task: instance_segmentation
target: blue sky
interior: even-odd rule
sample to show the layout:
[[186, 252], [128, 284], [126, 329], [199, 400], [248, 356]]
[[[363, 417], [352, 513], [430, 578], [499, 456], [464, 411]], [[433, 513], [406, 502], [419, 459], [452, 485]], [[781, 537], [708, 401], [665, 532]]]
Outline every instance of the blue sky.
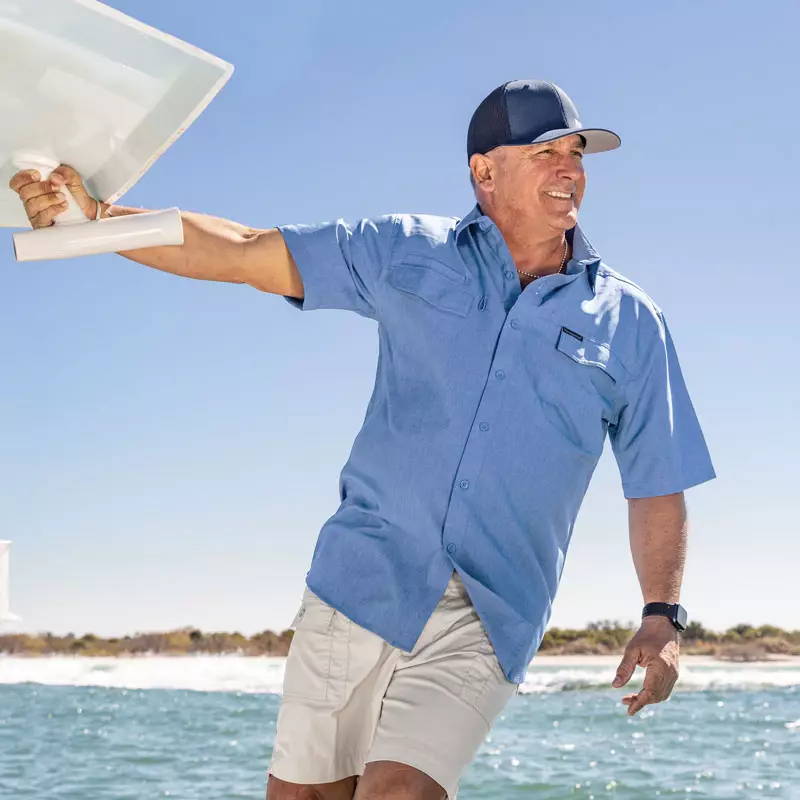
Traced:
[[[574, 98], [584, 123], [613, 128], [623, 137], [621, 150], [586, 157], [588, 184], [580, 224], [606, 262], [644, 287], [665, 311], [719, 478], [687, 492], [691, 529], [682, 601], [690, 616], [717, 630], [742, 621], [800, 628], [795, 583], [800, 554], [797, 514], [799, 377], [793, 329], [800, 283], [793, 239], [798, 209], [797, 3], [740, 3], [422, 3], [271, 3], [231, 0], [223, 4], [114, 0], [111, 5], [235, 63], [235, 76], [200, 118], [120, 202], [150, 208], [181, 206], [259, 227], [410, 211], [463, 216], [472, 206], [464, 149], [466, 126], [476, 103], [503, 80], [526, 77], [554, 80]], [[8, 233], [0, 250], [0, 343], [4, 390], [0, 396], [0, 537], [13, 539], [12, 601], [25, 629], [117, 634], [187, 625], [247, 632], [287, 626], [296, 608], [318, 531], [338, 505], [337, 481], [371, 393], [377, 352], [376, 323], [343, 311], [298, 312], [281, 298], [241, 286], [180, 279], [112, 255], [18, 265]], [[550, 624], [576, 627], [598, 618], [635, 620], [643, 602], [628, 547], [627, 508], [608, 445], [579, 516]]]

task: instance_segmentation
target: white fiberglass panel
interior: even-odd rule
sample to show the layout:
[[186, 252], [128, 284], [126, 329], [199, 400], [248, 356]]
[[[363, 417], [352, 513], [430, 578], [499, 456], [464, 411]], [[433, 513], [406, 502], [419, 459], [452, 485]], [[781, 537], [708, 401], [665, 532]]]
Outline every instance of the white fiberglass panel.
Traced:
[[116, 202], [181, 134], [217, 94], [233, 72], [232, 65], [170, 35], [156, 30], [96, 0], [0, 0], [0, 155], [0, 227], [30, 227], [19, 196], [7, 187], [11, 176], [33, 157], [73, 165], [81, 174], [91, 195], [106, 202]]
[[10, 613], [9, 604], [9, 551], [11, 542], [6, 540], [0, 540], [0, 622], [10, 622], [18, 619], [14, 614]]

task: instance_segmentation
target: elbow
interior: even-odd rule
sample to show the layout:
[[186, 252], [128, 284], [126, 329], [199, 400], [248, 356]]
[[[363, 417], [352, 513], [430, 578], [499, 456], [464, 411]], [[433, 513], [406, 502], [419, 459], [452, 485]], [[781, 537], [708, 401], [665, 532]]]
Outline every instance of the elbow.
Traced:
[[251, 231], [242, 236], [240, 267], [237, 272], [242, 282], [262, 291], [287, 296], [302, 298], [304, 294], [302, 279], [283, 237], [277, 228]]

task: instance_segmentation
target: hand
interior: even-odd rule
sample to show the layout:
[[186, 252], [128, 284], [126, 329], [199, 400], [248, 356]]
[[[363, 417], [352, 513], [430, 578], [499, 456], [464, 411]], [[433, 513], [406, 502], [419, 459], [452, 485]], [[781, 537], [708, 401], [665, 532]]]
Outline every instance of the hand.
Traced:
[[646, 670], [642, 688], [638, 694], [630, 694], [622, 698], [621, 702], [628, 705], [628, 715], [633, 715], [646, 704], [661, 702], [669, 696], [678, 677], [679, 638], [678, 632], [667, 617], [654, 615], [643, 618], [640, 628], [627, 645], [612, 686], [616, 688], [624, 685], [631, 677], [637, 665], [644, 666]]
[[97, 209], [97, 201], [88, 194], [80, 176], [72, 167], [62, 164], [53, 171], [47, 180], [42, 181], [39, 171], [31, 169], [18, 172], [10, 179], [9, 187], [20, 195], [30, 222], [33, 228], [47, 227], [53, 224], [54, 218], [67, 208], [66, 199], [62, 193], [66, 184], [81, 209], [88, 219], [94, 220]]

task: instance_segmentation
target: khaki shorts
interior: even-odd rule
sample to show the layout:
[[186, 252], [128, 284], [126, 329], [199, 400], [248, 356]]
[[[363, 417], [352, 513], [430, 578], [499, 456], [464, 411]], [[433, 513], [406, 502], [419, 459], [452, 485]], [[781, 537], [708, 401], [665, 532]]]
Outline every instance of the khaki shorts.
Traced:
[[473, 758], [493, 722], [519, 686], [507, 680], [458, 574], [454, 572], [442, 597], [410, 654], [401, 650], [348, 619], [306, 588], [295, 622], [296, 631], [287, 658], [283, 692], [269, 772], [284, 781], [304, 784], [327, 783], [363, 773], [367, 762], [381, 760], [401, 762], [425, 772], [446, 790], [450, 800], [455, 800], [460, 776]]

